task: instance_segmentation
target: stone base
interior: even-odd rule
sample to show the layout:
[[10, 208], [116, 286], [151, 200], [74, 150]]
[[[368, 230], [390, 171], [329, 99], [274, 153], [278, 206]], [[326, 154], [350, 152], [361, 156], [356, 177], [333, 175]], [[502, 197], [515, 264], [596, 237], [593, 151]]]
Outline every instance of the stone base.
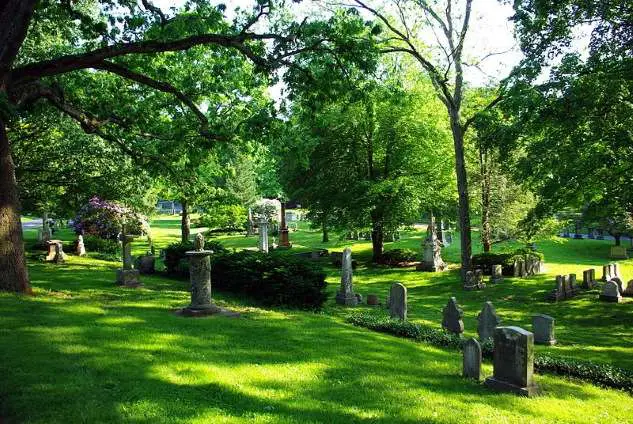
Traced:
[[211, 303], [207, 305], [191, 306], [176, 310], [175, 313], [176, 315], [188, 317], [202, 317], [206, 316], [215, 315], [236, 318], [241, 317], [240, 313], [234, 312]]
[[128, 269], [130, 270], [122, 269], [118, 269], [117, 274], [116, 283], [121, 286], [130, 287], [139, 287], [143, 285], [139, 280], [139, 271], [135, 269]]
[[359, 299], [359, 295], [355, 294], [351, 296], [347, 297], [343, 293], [337, 292], [336, 297], [335, 299], [337, 304], [339, 304], [349, 306], [356, 306], [362, 301], [362, 297], [360, 301]]
[[614, 303], [618, 303], [622, 302], [622, 297], [620, 296], [606, 296], [601, 294], [599, 297], [600, 300], [603, 301]]
[[535, 385], [524, 387], [517, 386], [511, 383], [495, 379], [494, 377], [490, 377], [485, 380], [484, 384], [488, 387], [496, 391], [504, 392], [508, 392], [516, 394], [520, 396], [531, 397], [538, 394], [538, 387]]

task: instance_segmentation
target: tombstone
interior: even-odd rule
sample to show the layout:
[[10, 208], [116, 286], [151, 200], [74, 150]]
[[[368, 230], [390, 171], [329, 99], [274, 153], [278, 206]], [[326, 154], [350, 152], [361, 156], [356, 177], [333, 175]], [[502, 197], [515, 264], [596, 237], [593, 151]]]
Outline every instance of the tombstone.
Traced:
[[532, 396], [536, 394], [537, 388], [533, 381], [534, 337], [532, 333], [518, 327], [512, 326], [508, 327], [496, 327], [494, 335], [493, 376], [485, 380], [485, 385], [496, 391], [509, 392], [523, 396]]
[[473, 290], [477, 290], [485, 288], [485, 283], [483, 283], [483, 271], [479, 269], [474, 270], [476, 271], [466, 271], [465, 278], [463, 282], [463, 289], [469, 291]]
[[627, 250], [624, 246], [611, 246], [610, 251], [610, 258], [615, 259], [627, 259], [629, 258]]
[[574, 296], [578, 293], [577, 281], [576, 274], [572, 273], [568, 275], [568, 279], [569, 289], [573, 297]]
[[477, 329], [480, 341], [484, 342], [489, 339], [492, 339], [494, 334], [494, 329], [499, 325], [501, 321], [497, 314], [493, 305], [490, 301], [486, 301], [484, 305], [481, 312], [479, 313], [477, 318], [478, 322], [478, 327]]
[[289, 232], [288, 228], [286, 224], [285, 202], [281, 202], [281, 223], [279, 233], [280, 238], [279, 241], [279, 247], [287, 249], [292, 247], [292, 245], [289, 241]]
[[259, 231], [258, 246], [259, 251], [265, 253], [269, 253], [268, 226], [268, 221], [263, 219], [257, 222]]
[[441, 254], [442, 242], [438, 239], [436, 230], [435, 219], [433, 215], [431, 215], [430, 223], [427, 228], [427, 235], [422, 244], [423, 254], [422, 262], [416, 267], [417, 270], [422, 271], [435, 272], [444, 271], [447, 266], [441, 258]]
[[377, 306], [380, 304], [378, 298], [379, 297], [375, 294], [368, 294], [367, 297], [367, 305], [372, 306]]
[[622, 294], [624, 290], [624, 284], [622, 280], [620, 278], [616, 277], [612, 277], [610, 281], [615, 282], [618, 286], [620, 294]]
[[77, 237], [76, 255], [80, 256], [84, 256], [86, 255], [86, 251], [84, 243], [83, 237], [80, 233]]
[[204, 250], [204, 237], [199, 232], [194, 239], [194, 250], [185, 252], [189, 260], [189, 266], [191, 289], [191, 301], [188, 306], [177, 311], [179, 315], [195, 317], [216, 314], [220, 314], [226, 316], [237, 317], [241, 314], [227, 310], [216, 305], [212, 302], [211, 269], [210, 255], [214, 252], [208, 250]]
[[593, 268], [583, 271], [583, 279], [582, 288], [586, 289], [590, 289], [594, 288], [596, 284], [595, 277], [595, 271]]
[[513, 263], [513, 276], [515, 277], [519, 277], [520, 275], [520, 270], [519, 261], [515, 259]]
[[253, 219], [252, 208], [248, 208], [247, 228], [247, 236], [251, 236], [255, 234], [254, 227], [254, 223]]
[[548, 294], [548, 300], [558, 301], [566, 299], [565, 282], [565, 277], [561, 275], [556, 275], [556, 284], [554, 290]]
[[601, 280], [604, 282], [609, 281], [611, 278], [611, 264], [606, 264], [608, 265], [603, 265], [602, 270], [602, 276]]
[[353, 275], [352, 264], [351, 249], [348, 247], [343, 250], [341, 282], [340, 288], [336, 295], [336, 303], [348, 306], [356, 306], [358, 303], [358, 297], [354, 294], [353, 287]]
[[471, 338], [463, 344], [463, 377], [470, 378], [480, 381], [481, 377], [482, 352], [480, 344], [475, 338]]
[[135, 267], [139, 270], [140, 274], [145, 275], [155, 274], [155, 261], [156, 257], [150, 253], [150, 254], [143, 255], [138, 257], [135, 262]]
[[122, 244], [123, 267], [117, 270], [117, 276], [116, 283], [119, 285], [129, 287], [138, 287], [143, 285], [139, 280], [139, 272], [137, 269], [133, 269], [132, 265], [131, 246], [131, 242], [138, 236], [130, 235], [124, 235], [122, 234], [118, 237]]
[[520, 260], [518, 261], [519, 265], [519, 275], [522, 279], [523, 278], [527, 276], [526, 264], [525, 260]]
[[556, 344], [555, 333], [555, 320], [553, 317], [543, 314], [536, 314], [532, 316], [532, 325], [534, 337], [534, 343], [537, 344], [548, 345], [552, 345]]
[[396, 318], [400, 320], [406, 321], [407, 317], [407, 290], [405, 286], [400, 283], [395, 283], [391, 285], [390, 294], [390, 305], [389, 303], [390, 317], [392, 318]]
[[48, 252], [45, 261], [60, 264], [64, 262], [66, 258], [66, 256], [63, 250], [63, 244], [61, 240], [50, 240], [46, 242], [48, 248]]
[[495, 284], [503, 282], [502, 265], [498, 264], [493, 264], [492, 267], [491, 272], [490, 283]]
[[633, 280], [629, 280], [631, 281], [628, 281], [626, 289], [625, 288], [622, 294], [623, 297], [633, 297]]
[[616, 277], [621, 279], [622, 278], [619, 271], [619, 264], [617, 263], [612, 263], [610, 264], [611, 268], [611, 276], [612, 278]]
[[463, 315], [463, 311], [458, 305], [455, 297], [451, 297], [446, 305], [443, 309], [443, 314], [442, 327], [447, 331], [456, 334], [460, 335], [464, 332]]
[[600, 300], [608, 302], [619, 303], [623, 300], [622, 299], [619, 286], [615, 281], [609, 281], [605, 283], [602, 292], [599, 298]]

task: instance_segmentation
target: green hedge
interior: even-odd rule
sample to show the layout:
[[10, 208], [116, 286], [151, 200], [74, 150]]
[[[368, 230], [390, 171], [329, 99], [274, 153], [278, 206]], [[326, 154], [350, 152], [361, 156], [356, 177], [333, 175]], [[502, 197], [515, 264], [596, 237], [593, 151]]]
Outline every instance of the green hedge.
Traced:
[[294, 257], [248, 251], [243, 251], [232, 253], [225, 253], [212, 257], [212, 278], [213, 286], [222, 290], [245, 294], [254, 298], [266, 305], [281, 306], [305, 309], [320, 309], [327, 298], [325, 274], [320, 266], [310, 261]]
[[[599, 386], [620, 389], [633, 393], [633, 371], [619, 368], [610, 365], [596, 363], [586, 360], [579, 360], [574, 358], [553, 356], [546, 354], [535, 354], [534, 367], [536, 372], [554, 374], [581, 379]], [[440, 329], [425, 327], [406, 321], [392, 319], [383, 314], [360, 312], [347, 317], [347, 321], [354, 325], [389, 334], [428, 343], [435, 346], [461, 350], [462, 346], [466, 339], [451, 333], [447, 333]], [[493, 342], [489, 340], [482, 344], [482, 354], [484, 358], [492, 359], [493, 355]]]
[[[120, 247], [119, 242], [110, 239], [106, 239], [95, 236], [90, 235], [86, 235], [84, 238], [84, 244], [85, 248], [88, 253], [95, 252], [107, 255], [118, 255], [120, 252]], [[77, 250], [76, 249], [76, 240], [73, 244], [73, 251]]]
[[393, 266], [394, 265], [413, 262], [417, 260], [417, 252], [411, 249], [405, 249], [395, 249], [384, 251], [379, 260], [379, 264], [380, 263]]
[[545, 256], [539, 252], [533, 251], [527, 248], [522, 248], [511, 252], [500, 252], [496, 253], [490, 252], [476, 254], [472, 256], [472, 268], [481, 268], [486, 275], [490, 275], [492, 271], [492, 265], [501, 264], [504, 275], [513, 275], [513, 265], [516, 260], [525, 260], [530, 256], [543, 262]]

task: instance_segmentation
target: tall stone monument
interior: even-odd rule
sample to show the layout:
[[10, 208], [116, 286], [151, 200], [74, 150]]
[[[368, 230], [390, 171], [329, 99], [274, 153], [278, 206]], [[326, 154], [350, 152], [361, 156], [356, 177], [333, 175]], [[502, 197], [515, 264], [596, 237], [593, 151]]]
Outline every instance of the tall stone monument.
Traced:
[[499, 318], [493, 305], [490, 301], [486, 301], [482, 309], [477, 318], [478, 322], [478, 333], [480, 341], [484, 342], [489, 339], [493, 338], [495, 329], [501, 322], [500, 318]]
[[447, 331], [456, 334], [461, 335], [464, 330], [463, 315], [463, 311], [458, 305], [455, 297], [450, 297], [448, 302], [443, 310], [443, 314], [442, 327]]
[[389, 302], [389, 306], [390, 314], [391, 318], [396, 318], [401, 320], [406, 321], [407, 317], [407, 289], [403, 284], [399, 283], [393, 283], [390, 290]]
[[129, 287], [136, 287], [143, 286], [139, 279], [139, 271], [133, 268], [132, 264], [131, 245], [132, 241], [138, 237], [134, 235], [126, 235], [122, 234], [118, 237], [122, 244], [122, 255], [123, 267], [117, 270], [117, 279], [116, 281], [118, 285]]
[[533, 333], [518, 327], [510, 326], [508, 327], [496, 327], [494, 335], [493, 376], [485, 380], [486, 386], [498, 391], [510, 392], [521, 396], [532, 396], [536, 394], [537, 388], [533, 381], [534, 341]]
[[427, 228], [427, 235], [422, 243], [423, 255], [422, 262], [415, 268], [420, 271], [436, 272], [445, 270], [447, 266], [441, 258], [441, 254], [442, 242], [438, 239], [437, 234], [435, 220], [434, 216], [432, 214], [431, 217], [430, 222]]
[[83, 238], [83, 235], [79, 234], [77, 237], [76, 255], [80, 256], [84, 256], [86, 255], [86, 251]]
[[286, 216], [285, 202], [281, 202], [281, 221], [279, 233], [280, 238], [279, 241], [279, 248], [288, 248], [293, 247], [289, 240], [289, 232], [286, 221]]
[[268, 226], [268, 220], [262, 219], [257, 222], [259, 231], [258, 247], [260, 251], [264, 253], [269, 253]]
[[354, 293], [353, 288], [353, 274], [351, 250], [349, 247], [344, 249], [342, 260], [342, 265], [341, 282], [339, 290], [336, 295], [336, 303], [349, 306], [356, 306], [359, 302], [359, 296]]
[[254, 227], [254, 223], [252, 211], [252, 207], [248, 209], [247, 229], [247, 236], [251, 236], [255, 234]]

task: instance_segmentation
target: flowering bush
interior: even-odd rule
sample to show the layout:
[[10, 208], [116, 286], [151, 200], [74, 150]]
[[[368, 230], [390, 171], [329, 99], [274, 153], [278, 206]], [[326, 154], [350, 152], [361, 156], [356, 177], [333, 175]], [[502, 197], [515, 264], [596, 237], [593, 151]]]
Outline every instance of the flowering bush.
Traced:
[[104, 239], [116, 240], [118, 235], [125, 226], [125, 234], [132, 234], [141, 235], [149, 233], [149, 225], [146, 217], [114, 202], [102, 200], [97, 197], [93, 197], [87, 204], [82, 207], [74, 220], [73, 226], [75, 231], [80, 234], [97, 236]]

